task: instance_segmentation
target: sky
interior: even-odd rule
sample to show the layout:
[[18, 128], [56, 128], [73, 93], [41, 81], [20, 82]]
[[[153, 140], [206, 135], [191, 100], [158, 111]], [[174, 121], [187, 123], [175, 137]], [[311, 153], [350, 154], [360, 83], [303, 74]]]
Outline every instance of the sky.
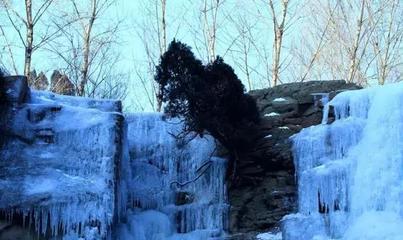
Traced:
[[[152, 110], [144, 96], [145, 92], [141, 88], [135, 72], [140, 71], [147, 72], [147, 62], [142, 38], [150, 39], [154, 33], [152, 29], [147, 29], [143, 32], [143, 27], [149, 28], [149, 26], [144, 25], [155, 20], [145, 12], [144, 8], [151, 1], [147, 0], [117, 0], [103, 17], [103, 23], [98, 23], [97, 27], [100, 28], [108, 21], [121, 21], [120, 29], [116, 37], [119, 43], [114, 46], [116, 50], [120, 54], [119, 58], [118, 71], [125, 72], [129, 72], [128, 77], [130, 93], [125, 103], [138, 110]], [[203, 1], [179, 0], [168, 0], [167, 9], [167, 38], [168, 42], [175, 38], [191, 46], [196, 55], [205, 63], [207, 58], [205, 53], [201, 47], [202, 33], [198, 30], [202, 28], [200, 16]], [[230, 14], [235, 16], [235, 12], [242, 8], [242, 13], [250, 13], [257, 14], [256, 9], [253, 4], [249, 4], [247, 9], [244, 0], [226, 0], [225, 4], [218, 16], [218, 29], [217, 54], [223, 56], [225, 61], [232, 65], [241, 79], [244, 79], [244, 73], [238, 70], [234, 60], [234, 54], [228, 51], [228, 46], [234, 36], [237, 35], [237, 30], [232, 27], [228, 18]], [[56, 68], [61, 67], [57, 59], [50, 56], [48, 51], [40, 49], [34, 53], [32, 64], [32, 69], [39, 71], [43, 71], [49, 75]], [[24, 50], [18, 37], [16, 31], [9, 26], [4, 27], [8, 39], [13, 45], [13, 52], [19, 73], [23, 73], [23, 66]], [[261, 36], [266, 35], [265, 39], [262, 44], [271, 48], [270, 31], [261, 31]], [[23, 12], [23, 1], [13, 1], [17, 10]], [[253, 53], [251, 52], [249, 61], [255, 65], [260, 65], [256, 60]], [[266, 87], [267, 83], [260, 80], [253, 88]], [[55, 0], [59, 7], [65, 3], [61, 0]], [[3, 12], [0, 19], [3, 21], [7, 20]], [[8, 64], [7, 69], [10, 69], [10, 61], [5, 60]], [[37, 28], [41, 30], [40, 24]]]
[[[226, 0], [218, 15], [217, 43], [216, 54], [222, 56], [227, 63], [231, 65], [248, 90], [269, 87], [268, 75], [272, 57], [273, 25], [267, 2], [263, 0]], [[112, 23], [120, 21], [119, 30], [115, 37], [117, 41], [113, 50], [120, 56], [115, 71], [123, 73], [126, 79], [129, 95], [123, 102], [129, 111], [152, 111], [153, 109], [147, 97], [147, 92], [150, 94], [150, 87], [152, 83], [152, 72], [148, 67], [147, 57], [143, 40], [149, 43], [150, 51], [156, 53], [158, 52], [154, 36], [155, 31], [152, 24], [154, 19], [145, 9], [153, 0], [116, 0], [114, 5], [102, 16], [102, 20], [95, 25], [98, 30]], [[167, 38], [168, 42], [175, 38], [191, 46], [196, 56], [206, 64], [207, 58], [203, 46], [202, 22], [201, 13], [203, 0], [167, 0]], [[292, 1], [288, 18], [290, 24], [285, 34], [282, 51], [282, 59], [286, 70], [280, 74], [283, 82], [293, 81], [302, 68], [292, 51], [302, 49], [301, 36], [315, 34], [312, 27], [306, 24], [308, 8], [307, 0]], [[61, 62], [46, 50], [41, 49], [34, 53], [32, 64], [32, 69], [45, 72], [49, 77], [55, 68], [62, 67]], [[251, 83], [248, 83], [244, 69], [244, 57], [240, 39], [239, 26], [235, 24], [241, 20], [247, 24], [253, 37], [253, 43], [248, 45], [248, 58]], [[23, 59], [24, 51], [15, 30], [4, 24], [4, 28], [8, 39], [12, 44], [19, 73], [23, 71]], [[6, 58], [7, 50], [3, 48], [0, 52], [2, 55], [0, 59], [6, 65], [7, 69], [11, 69], [10, 61]], [[62, 9], [67, 0], [54, 0], [57, 5], [52, 11], [56, 12]], [[328, 74], [311, 75], [311, 79], [332, 79]], [[21, 11], [23, 6], [21, 0], [13, 0], [13, 4]], [[0, 11], [0, 24], [7, 22], [4, 13]], [[139, 79], [141, 77], [146, 78], [147, 91]], [[266, 62], [262, 61], [263, 54], [268, 58]], [[154, 57], [154, 61], [158, 62], [158, 57]], [[0, 43], [4, 40], [0, 37]], [[78, 3], [83, 4], [84, 0]], [[39, 31], [44, 30], [38, 27]], [[39, 2], [43, 0], [35, 0]]]

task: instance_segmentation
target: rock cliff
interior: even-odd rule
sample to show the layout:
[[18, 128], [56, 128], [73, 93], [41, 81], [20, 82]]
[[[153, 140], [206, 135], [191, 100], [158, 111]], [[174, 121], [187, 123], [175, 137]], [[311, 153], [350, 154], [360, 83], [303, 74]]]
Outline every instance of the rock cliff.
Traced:
[[[304, 128], [321, 123], [323, 104], [343, 90], [359, 88], [352, 84], [348, 84], [343, 81], [310, 81], [312, 82], [283, 84], [272, 88], [251, 91], [250, 93], [256, 100], [262, 118], [257, 133], [244, 137], [253, 138], [254, 148], [245, 154], [239, 164], [239, 172], [240, 180], [229, 189], [229, 199], [231, 207], [230, 214], [230, 230], [236, 237], [238, 233], [264, 232], [278, 227], [278, 221], [285, 215], [296, 210], [297, 202], [297, 196], [293, 161], [289, 137]], [[240, 239], [245, 239], [244, 234]]]

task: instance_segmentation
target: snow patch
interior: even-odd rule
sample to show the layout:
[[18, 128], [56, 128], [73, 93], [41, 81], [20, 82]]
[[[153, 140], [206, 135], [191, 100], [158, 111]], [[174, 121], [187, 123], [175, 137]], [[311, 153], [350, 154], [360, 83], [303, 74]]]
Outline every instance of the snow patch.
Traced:
[[274, 112], [272, 112], [268, 114], [263, 115], [266, 117], [271, 117], [278, 116], [281, 114]]
[[276, 98], [272, 101], [275, 102], [281, 102], [288, 101], [284, 98]]

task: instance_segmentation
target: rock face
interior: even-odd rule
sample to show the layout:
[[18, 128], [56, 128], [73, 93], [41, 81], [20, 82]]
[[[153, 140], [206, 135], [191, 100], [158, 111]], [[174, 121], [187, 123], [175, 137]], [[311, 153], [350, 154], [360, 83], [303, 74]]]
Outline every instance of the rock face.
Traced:
[[263, 232], [278, 227], [278, 222], [284, 215], [296, 211], [297, 203], [297, 197], [293, 161], [289, 137], [304, 128], [321, 123], [323, 104], [342, 90], [359, 88], [352, 84], [347, 84], [343, 81], [311, 81], [313, 82], [283, 84], [273, 88], [251, 91], [250, 94], [257, 100], [257, 104], [260, 111], [262, 120], [256, 135], [244, 136], [248, 138], [254, 138], [254, 148], [244, 155], [239, 165], [239, 171], [240, 181], [229, 190], [229, 199], [231, 207], [230, 214], [230, 229], [231, 233]]
[[116, 189], [116, 178], [119, 174], [123, 133], [123, 117], [121, 113], [121, 103], [117, 101], [98, 100], [68, 97], [40, 91], [29, 91], [25, 77], [7, 77], [5, 86], [6, 101], [0, 103], [2, 112], [0, 120], [0, 214], [3, 219], [11, 217], [21, 225], [32, 226], [32, 230], [47, 238], [56, 235], [66, 235], [75, 238], [91, 233], [95, 238], [102, 238], [107, 236], [116, 214], [117, 199], [115, 195]]

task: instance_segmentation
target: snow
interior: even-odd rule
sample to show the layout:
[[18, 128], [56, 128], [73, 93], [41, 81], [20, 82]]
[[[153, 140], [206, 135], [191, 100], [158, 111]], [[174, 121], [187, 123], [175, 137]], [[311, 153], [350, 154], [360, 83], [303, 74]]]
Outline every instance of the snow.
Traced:
[[264, 137], [265, 138], [271, 138], [273, 136], [270, 134]]
[[279, 116], [280, 114], [275, 112], [271, 112], [268, 114], [263, 115], [266, 117], [270, 117]]
[[[293, 151], [298, 180], [299, 214], [283, 218], [284, 224], [283, 232], [288, 240], [298, 235], [302, 239], [336, 239], [354, 240], [358, 239], [375, 240], [381, 239], [390, 240], [403, 239], [403, 174], [403, 108], [403, 83], [388, 85], [360, 90], [343, 92], [339, 94], [325, 106], [324, 119], [323, 124], [305, 129], [293, 137]], [[336, 122], [327, 125], [327, 112], [333, 106], [336, 118]]]
[[282, 126], [277, 128], [281, 129], [285, 130], [290, 128], [286, 126]]
[[281, 102], [288, 101], [284, 98], [276, 98], [272, 101], [275, 102]]

